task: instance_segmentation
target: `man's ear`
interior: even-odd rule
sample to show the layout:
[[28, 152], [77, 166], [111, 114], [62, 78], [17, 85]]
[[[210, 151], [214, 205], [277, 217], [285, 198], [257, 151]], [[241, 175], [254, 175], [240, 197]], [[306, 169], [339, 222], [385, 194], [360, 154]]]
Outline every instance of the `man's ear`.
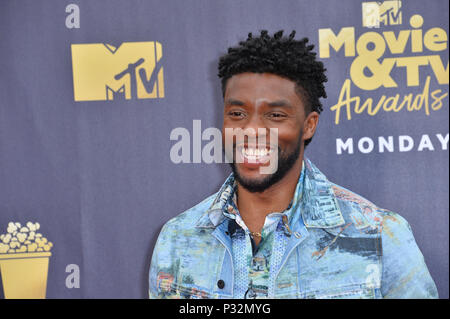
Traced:
[[307, 140], [313, 137], [318, 124], [319, 118], [319, 114], [316, 112], [310, 112], [307, 116], [304, 122], [303, 129], [303, 137], [302, 135], [303, 140]]

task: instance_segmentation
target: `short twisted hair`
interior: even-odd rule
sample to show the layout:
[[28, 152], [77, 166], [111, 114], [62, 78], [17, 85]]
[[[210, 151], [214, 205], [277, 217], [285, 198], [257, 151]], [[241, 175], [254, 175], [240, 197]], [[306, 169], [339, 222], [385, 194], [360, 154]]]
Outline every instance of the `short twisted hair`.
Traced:
[[[296, 90], [304, 103], [306, 114], [314, 111], [320, 114], [323, 108], [319, 98], [326, 98], [326, 94], [324, 84], [327, 80], [323, 63], [316, 60], [316, 53], [312, 51], [314, 44], [307, 45], [309, 39], [294, 40], [295, 34], [294, 30], [288, 37], [283, 37], [283, 30], [276, 32], [273, 36], [269, 36], [267, 30], [262, 30], [259, 37], [254, 37], [250, 32], [246, 41], [241, 41], [238, 46], [229, 48], [228, 53], [220, 57], [218, 67], [218, 75], [221, 80], [223, 96], [224, 95], [228, 79], [234, 75], [247, 72], [256, 73], [271, 73], [288, 79], [296, 83]], [[311, 139], [305, 141], [305, 146], [308, 145]]]

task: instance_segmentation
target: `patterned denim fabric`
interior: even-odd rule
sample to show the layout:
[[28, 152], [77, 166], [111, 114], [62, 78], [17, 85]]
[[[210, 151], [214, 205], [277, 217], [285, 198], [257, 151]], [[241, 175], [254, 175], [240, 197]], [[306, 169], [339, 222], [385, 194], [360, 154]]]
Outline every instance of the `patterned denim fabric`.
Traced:
[[294, 195], [294, 199], [286, 210], [282, 212], [274, 212], [267, 215], [261, 232], [262, 238], [257, 251], [254, 256], [250, 238], [249, 230], [240, 216], [236, 201], [236, 183], [233, 178], [228, 180], [229, 186], [225, 187], [231, 191], [227, 191], [228, 197], [223, 211], [223, 215], [235, 221], [240, 227], [236, 232], [231, 235], [232, 245], [233, 263], [235, 270], [233, 295], [237, 298], [263, 298], [268, 296], [269, 292], [269, 287], [272, 291], [276, 275], [279, 269], [282, 257], [285, 251], [287, 241], [286, 237], [291, 235], [290, 228], [286, 227], [282, 217], [285, 217], [288, 225], [290, 219], [301, 196], [304, 173], [303, 167]]
[[[309, 160], [304, 160], [304, 179], [300, 178], [289, 212], [289, 232], [283, 224], [278, 222], [276, 230], [269, 232], [273, 237], [273, 250], [282, 253], [270, 255], [267, 283], [259, 285], [261, 277], [252, 285], [261, 286], [267, 285], [267, 289], [259, 287], [245, 297], [270, 298], [438, 298], [437, 289], [428, 271], [423, 256], [418, 248], [408, 223], [398, 214], [379, 208], [367, 200], [329, 181]], [[252, 277], [252, 267], [263, 267], [252, 262], [252, 250], [250, 241], [244, 230], [236, 232], [237, 241], [229, 231], [230, 215], [227, 204], [233, 195], [234, 178], [231, 174], [220, 190], [192, 208], [167, 222], [162, 229], [153, 252], [149, 277], [149, 298], [243, 298]]]
[[304, 173], [304, 164], [295, 192], [294, 199], [286, 210], [282, 212], [274, 212], [267, 215], [261, 232], [262, 238], [255, 256], [253, 252], [249, 231], [241, 217], [237, 206], [236, 187], [236, 183], [232, 177], [226, 181], [224, 193], [228, 195], [222, 210], [224, 216], [235, 221], [239, 227], [236, 232], [231, 235], [232, 243], [233, 265], [235, 269], [233, 296], [237, 298], [263, 298], [268, 296], [269, 288], [273, 288], [273, 283], [286, 247], [285, 242], [285, 237], [292, 235], [283, 222], [283, 215], [288, 222], [296, 209], [293, 209], [301, 196]]

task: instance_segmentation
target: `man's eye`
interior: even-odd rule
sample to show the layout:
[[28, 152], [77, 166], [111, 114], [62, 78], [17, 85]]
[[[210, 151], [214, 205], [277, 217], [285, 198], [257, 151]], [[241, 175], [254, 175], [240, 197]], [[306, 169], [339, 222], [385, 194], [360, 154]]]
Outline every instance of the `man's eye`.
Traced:
[[281, 113], [271, 113], [270, 112], [269, 117], [278, 119], [286, 117], [286, 115]]
[[243, 112], [237, 111], [232, 111], [228, 112], [228, 115], [232, 117], [240, 117], [244, 116]]

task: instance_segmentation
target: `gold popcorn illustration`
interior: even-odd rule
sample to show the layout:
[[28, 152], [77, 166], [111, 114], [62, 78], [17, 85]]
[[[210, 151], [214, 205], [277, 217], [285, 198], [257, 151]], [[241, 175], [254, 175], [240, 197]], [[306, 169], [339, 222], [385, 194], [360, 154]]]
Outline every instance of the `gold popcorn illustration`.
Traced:
[[0, 270], [2, 278], [3, 288], [5, 298], [10, 299], [43, 299], [46, 295], [47, 278], [49, 259], [51, 255], [50, 251], [53, 246], [41, 233], [37, 232], [40, 228], [40, 224], [29, 222], [24, 226], [17, 222], [9, 222], [7, 229], [7, 234], [0, 234]]

